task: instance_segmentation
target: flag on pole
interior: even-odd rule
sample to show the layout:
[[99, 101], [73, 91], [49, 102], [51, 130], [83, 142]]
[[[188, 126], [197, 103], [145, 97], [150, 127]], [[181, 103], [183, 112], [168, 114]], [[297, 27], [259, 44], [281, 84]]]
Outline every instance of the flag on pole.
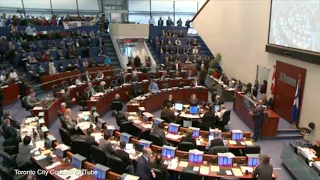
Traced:
[[276, 71], [275, 70], [275, 65], [274, 68], [272, 79], [272, 83], [270, 88], [271, 92], [272, 97], [274, 95], [275, 85], [275, 75]]
[[298, 117], [299, 106], [300, 90], [300, 78], [299, 78], [296, 88], [296, 90], [293, 104], [292, 115], [292, 122], [295, 123], [297, 121]]

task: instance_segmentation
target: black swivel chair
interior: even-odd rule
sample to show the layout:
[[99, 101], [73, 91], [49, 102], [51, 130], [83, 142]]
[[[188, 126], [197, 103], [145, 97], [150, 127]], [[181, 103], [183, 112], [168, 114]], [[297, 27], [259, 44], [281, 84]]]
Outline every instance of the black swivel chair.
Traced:
[[0, 173], [1, 179], [6, 180], [25, 180], [27, 176], [28, 175], [15, 175], [14, 170], [15, 169], [8, 169], [1, 165], [0, 166]]
[[260, 154], [261, 147], [258, 145], [254, 145], [252, 146], [246, 146], [243, 151], [243, 155], [245, 156], [247, 154]]
[[229, 149], [225, 146], [217, 146], [209, 148], [208, 154], [217, 155], [217, 153], [224, 153], [229, 152]]
[[68, 82], [66, 81], [62, 81], [61, 84], [63, 88], [63, 89], [67, 89], [69, 86]]
[[101, 150], [98, 146], [94, 145], [92, 145], [90, 149], [91, 153], [92, 161], [93, 159], [94, 163], [99, 163], [99, 164], [107, 166], [107, 157], [106, 153]]
[[202, 180], [202, 176], [200, 176], [198, 172], [192, 171], [182, 171], [180, 174], [180, 180], [192, 180], [190, 179], [195, 180]]
[[114, 111], [120, 112], [123, 108], [123, 104], [121, 100], [113, 100], [111, 103], [110, 109]]
[[117, 125], [120, 127], [121, 123], [125, 122], [126, 121], [127, 121], [124, 115], [119, 113], [115, 115]]
[[222, 131], [227, 131], [226, 127], [225, 129], [226, 124], [227, 126], [230, 120], [230, 116], [231, 112], [230, 110], [228, 111], [227, 111], [223, 114], [222, 119], [221, 121], [217, 121], [217, 123], [216, 123], [218, 128]]
[[131, 121], [126, 121], [120, 124], [120, 132], [125, 132], [129, 134], [133, 134], [133, 122]]
[[3, 147], [3, 151], [12, 156], [15, 155], [19, 154], [18, 153], [18, 146], [16, 145], [9, 145], [11, 146], [7, 146]]
[[177, 149], [179, 150], [188, 152], [189, 150], [196, 149], [196, 145], [190, 142], [180, 142], [178, 145]]
[[68, 131], [67, 130], [63, 128], [59, 128], [59, 132], [61, 137], [62, 142], [66, 145], [69, 146], [71, 146], [72, 142], [72, 138]]
[[154, 145], [159, 146], [160, 146], [160, 147], [164, 145], [163, 141], [160, 137], [160, 136], [153, 133], [150, 133], [149, 138], [149, 139]]
[[127, 172], [126, 168], [127, 168], [125, 163], [119, 158], [115, 156], [108, 156], [107, 159], [108, 163], [108, 167], [110, 167], [112, 171], [118, 174], [122, 174]]
[[27, 162], [23, 163], [18, 166], [16, 162], [16, 155], [10, 155], [7, 153], [3, 151], [0, 151], [0, 156], [1, 156], [3, 160], [3, 164], [5, 164], [6, 168], [13, 168], [21, 170], [25, 170], [30, 167], [30, 164]]
[[134, 97], [135, 97], [145, 94], [143, 88], [139, 85], [135, 85], [133, 88], [133, 93]]
[[85, 141], [86, 140], [78, 139], [74, 139], [76, 140], [72, 140], [71, 148], [71, 152], [74, 154], [78, 154], [85, 157], [90, 161], [90, 146], [92, 146]]
[[201, 130], [205, 131], [209, 131], [210, 128], [213, 128], [211, 129], [215, 128], [216, 118], [213, 113], [213, 116], [211, 116], [204, 114], [203, 118], [202, 116], [201, 122], [199, 126]]
[[119, 86], [123, 84], [124, 84], [125, 81], [123, 76], [117, 76], [116, 82], [117, 80], [117, 85]]
[[165, 177], [162, 172], [158, 169], [152, 168], [152, 169], [156, 175], [156, 176], [157, 177], [152, 180], [165, 180]]
[[117, 86], [117, 80], [113, 79], [115, 80], [111, 80], [110, 85], [111, 88], [113, 88]]
[[142, 139], [149, 140], [151, 131], [150, 129], [148, 129], [141, 131], [141, 132], [138, 138], [139, 140]]

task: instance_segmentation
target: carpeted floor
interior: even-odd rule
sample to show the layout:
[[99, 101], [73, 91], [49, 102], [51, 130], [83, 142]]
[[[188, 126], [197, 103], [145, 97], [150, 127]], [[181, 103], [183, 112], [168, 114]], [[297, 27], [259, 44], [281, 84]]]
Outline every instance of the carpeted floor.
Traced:
[[[261, 147], [263, 153], [268, 154], [272, 158], [271, 162], [276, 171], [279, 176], [279, 180], [288, 180], [292, 179], [282, 165], [280, 157], [283, 143], [287, 143], [291, 140], [262, 140], [257, 142]], [[5, 108], [5, 110], [10, 110], [13, 116], [16, 120], [21, 121], [26, 116], [31, 114], [24, 110], [21, 106], [20, 102], [17, 102], [9, 108]], [[232, 110], [231, 115], [231, 120], [229, 126], [230, 129], [239, 129], [243, 131], [251, 131], [239, 118]], [[55, 136], [60, 143], [61, 141], [58, 129], [60, 126], [60, 122], [58, 119], [54, 122], [53, 122], [49, 128], [51, 134]], [[111, 116], [111, 112], [109, 112], [102, 117], [108, 124], [113, 125], [117, 127], [116, 123], [115, 118]], [[78, 106], [73, 106], [73, 113], [76, 117], [76, 112], [81, 108]], [[287, 127], [288, 123], [281, 121], [280, 126], [283, 128]], [[232, 109], [232, 103], [226, 103], [227, 109]], [[160, 111], [156, 111], [158, 112], [153, 112], [156, 117], [160, 117]], [[3, 137], [0, 137], [0, 144], [4, 143], [3, 142]]]

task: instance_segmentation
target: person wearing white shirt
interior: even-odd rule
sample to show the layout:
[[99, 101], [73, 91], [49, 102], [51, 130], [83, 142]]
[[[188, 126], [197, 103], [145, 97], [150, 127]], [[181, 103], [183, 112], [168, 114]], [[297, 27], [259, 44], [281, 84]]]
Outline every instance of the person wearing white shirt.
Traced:
[[99, 71], [96, 77], [96, 80], [99, 81], [103, 80], [104, 76], [104, 74], [100, 71]]
[[5, 72], [2, 72], [0, 76], [0, 82], [2, 83], [6, 81], [6, 76]]
[[149, 25], [152, 26], [156, 23], [155, 22], [152, 17], [149, 19]]
[[193, 50], [192, 49], [192, 53], [195, 55], [198, 55], [198, 49], [196, 45]]
[[221, 104], [220, 111], [215, 113], [219, 120], [221, 121], [223, 116], [226, 111], [226, 108], [223, 104], [222, 106]]
[[18, 76], [15, 69], [12, 69], [9, 75], [10, 78], [16, 80], [18, 79]]
[[75, 82], [75, 85], [82, 85], [82, 82], [80, 77], [78, 77]]
[[58, 73], [57, 72], [56, 67], [55, 67], [53, 62], [50, 62], [49, 65], [49, 73], [50, 75]]
[[199, 86], [200, 83], [198, 82], [198, 78], [194, 78], [193, 82], [191, 84], [192, 87], [196, 87]]

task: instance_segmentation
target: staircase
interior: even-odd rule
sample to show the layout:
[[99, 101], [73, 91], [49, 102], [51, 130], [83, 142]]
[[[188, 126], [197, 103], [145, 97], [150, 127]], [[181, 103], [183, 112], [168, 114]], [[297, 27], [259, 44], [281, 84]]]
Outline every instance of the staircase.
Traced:
[[212, 57], [213, 55], [203, 40], [199, 35], [188, 35], [187, 38], [196, 39], [197, 39], [198, 46], [202, 47], [201, 48], [201, 49], [200, 53], [201, 51], [203, 55]]
[[111, 60], [111, 66], [115, 69], [121, 69], [121, 66], [119, 60], [117, 56], [117, 54], [113, 45], [111, 38], [109, 34], [107, 34], [105, 33], [100, 36], [103, 38], [106, 50], [107, 57], [108, 56]]
[[275, 139], [281, 139], [294, 140], [301, 139], [303, 138], [302, 134], [301, 134], [299, 129], [278, 129], [277, 131], [277, 135], [276, 135]]
[[152, 44], [150, 43], [153, 43], [148, 40], [147, 40], [145, 41], [150, 52], [155, 61], [157, 67], [160, 66], [160, 61], [159, 57], [155, 51], [155, 50], [156, 49], [152, 48]]

